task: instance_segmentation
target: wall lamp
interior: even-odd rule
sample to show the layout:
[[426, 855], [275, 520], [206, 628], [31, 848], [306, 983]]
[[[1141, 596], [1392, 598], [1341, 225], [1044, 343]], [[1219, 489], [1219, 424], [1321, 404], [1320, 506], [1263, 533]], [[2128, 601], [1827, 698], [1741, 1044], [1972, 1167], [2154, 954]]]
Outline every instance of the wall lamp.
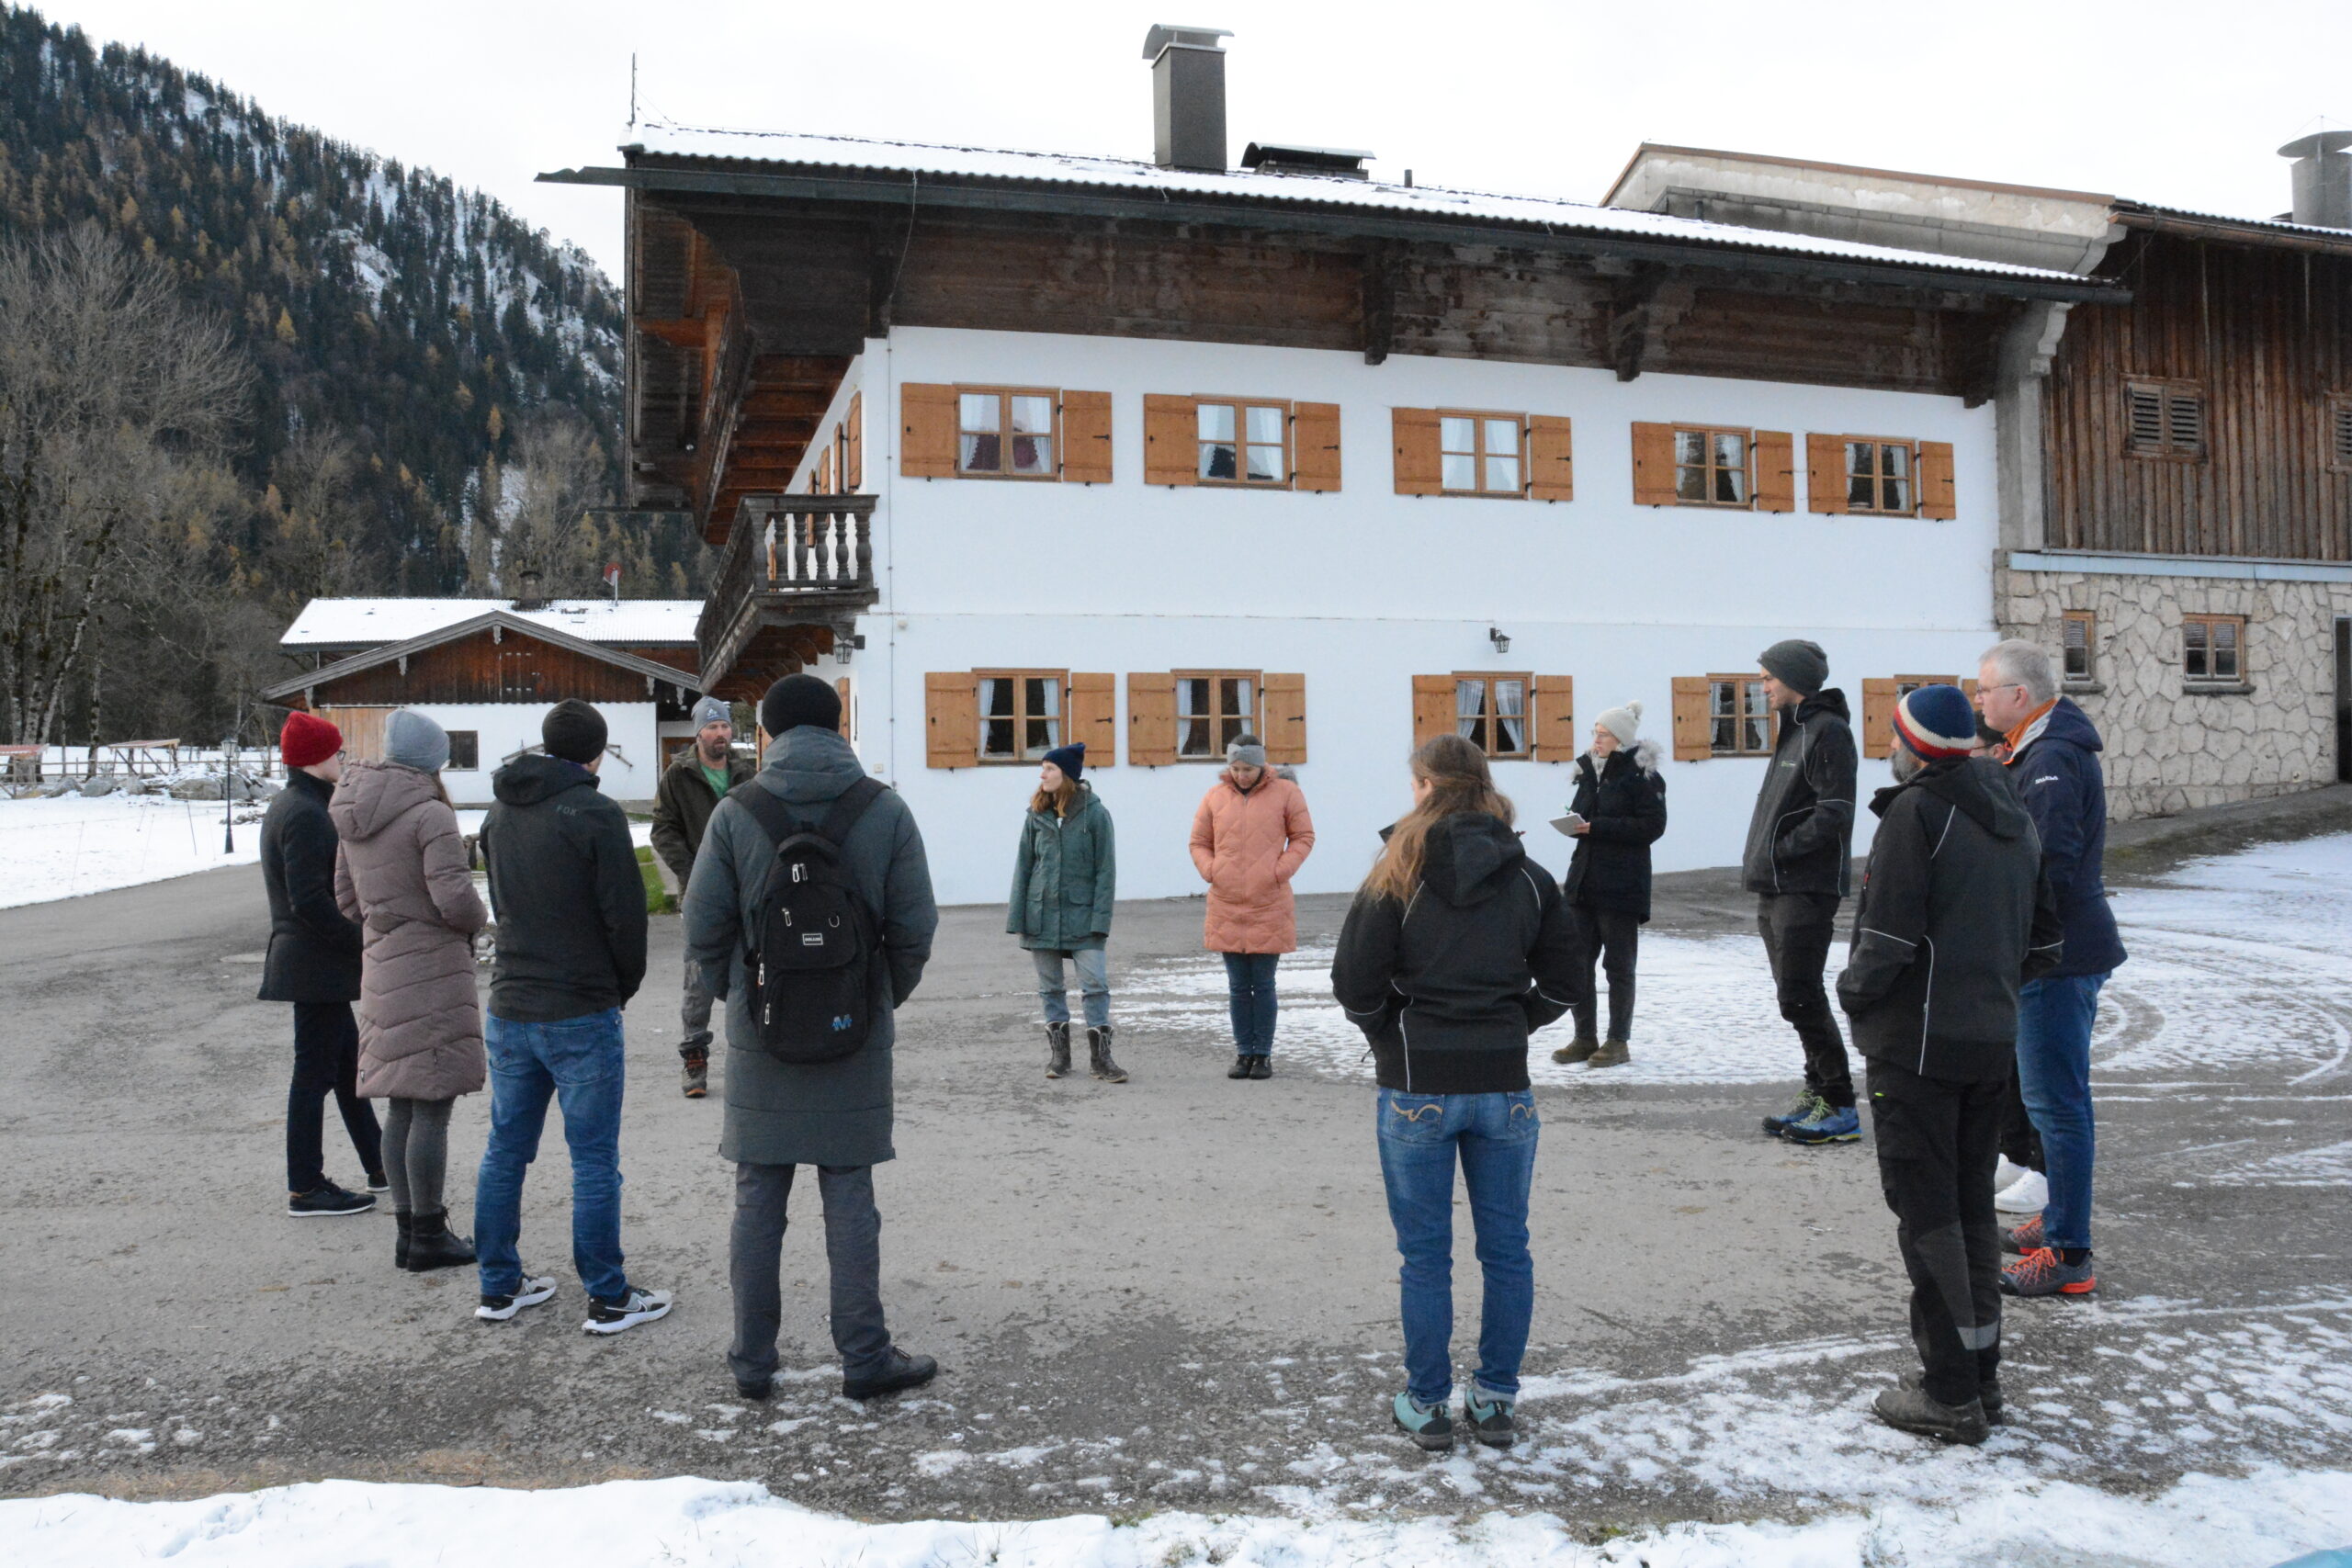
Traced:
[[1490, 626], [1487, 634], [1498, 655], [1509, 653], [1511, 640], [1508, 634], [1494, 626]]

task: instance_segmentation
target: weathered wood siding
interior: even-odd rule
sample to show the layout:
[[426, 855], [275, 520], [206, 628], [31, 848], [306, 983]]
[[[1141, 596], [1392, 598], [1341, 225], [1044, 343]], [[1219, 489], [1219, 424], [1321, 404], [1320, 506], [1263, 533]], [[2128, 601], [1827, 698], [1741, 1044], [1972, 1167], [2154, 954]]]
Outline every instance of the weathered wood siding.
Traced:
[[[385, 662], [312, 687], [317, 705], [395, 706], [413, 704], [551, 703], [571, 697], [594, 702], [639, 703], [657, 700], [665, 710], [680, 706], [670, 685], [649, 694], [645, 676], [571, 650], [509, 633], [496, 643], [487, 632], [411, 655], [404, 672], [397, 662]], [[684, 658], [690, 671], [692, 654], [650, 649], [642, 656], [668, 664]]]

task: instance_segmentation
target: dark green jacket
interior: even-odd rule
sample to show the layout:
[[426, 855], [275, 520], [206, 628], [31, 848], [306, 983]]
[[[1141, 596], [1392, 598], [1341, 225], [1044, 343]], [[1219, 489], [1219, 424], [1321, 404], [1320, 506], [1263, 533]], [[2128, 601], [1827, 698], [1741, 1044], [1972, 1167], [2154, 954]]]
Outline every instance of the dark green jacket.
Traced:
[[1109, 812], [1082, 780], [1069, 817], [1061, 818], [1049, 812], [1029, 811], [1023, 825], [1010, 896], [1007, 931], [1019, 936], [1024, 949], [1069, 952], [1104, 947], [1113, 917], [1115, 884], [1114, 832]]
[[[650, 840], [657, 854], [675, 876], [682, 890], [687, 883], [710, 818], [722, 795], [714, 792], [702, 771], [695, 748], [688, 746], [665, 771], [658, 786]], [[752, 777], [757, 771], [750, 761], [730, 749], [728, 762], [729, 789]]]

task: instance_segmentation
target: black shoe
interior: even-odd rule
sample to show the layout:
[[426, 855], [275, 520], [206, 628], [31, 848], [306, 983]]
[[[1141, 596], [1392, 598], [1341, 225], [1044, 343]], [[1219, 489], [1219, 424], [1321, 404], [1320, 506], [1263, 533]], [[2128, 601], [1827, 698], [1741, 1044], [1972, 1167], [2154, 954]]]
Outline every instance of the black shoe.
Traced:
[[754, 1403], [764, 1403], [770, 1399], [774, 1391], [774, 1377], [765, 1377], [753, 1381], [746, 1381], [741, 1378], [736, 1379], [735, 1383], [740, 1398]]
[[1270, 1079], [1272, 1076], [1270, 1056], [1265, 1055], [1255, 1055], [1248, 1058], [1249, 1067], [1248, 1077], [1258, 1080]]
[[476, 1263], [477, 1256], [469, 1238], [452, 1234], [447, 1227], [446, 1211], [428, 1213], [421, 1213], [412, 1215], [410, 1242], [405, 1269], [419, 1272]]
[[705, 1049], [690, 1052], [682, 1052], [682, 1091], [684, 1098], [700, 1099], [707, 1097], [708, 1052]]
[[1070, 1030], [1069, 1022], [1046, 1023], [1048, 1055], [1046, 1076], [1050, 1079], [1057, 1079], [1069, 1075], [1071, 1069]]
[[[1989, 1427], [2005, 1425], [2005, 1399], [1997, 1382], [1978, 1383], [1978, 1400]], [[1924, 1392], [1925, 1371], [1917, 1370], [1905, 1373], [1901, 1380], [1902, 1388]]]
[[353, 1215], [371, 1212], [376, 1206], [375, 1197], [365, 1193], [354, 1193], [326, 1179], [317, 1188], [309, 1192], [289, 1197], [287, 1213], [293, 1217], [330, 1217]]
[[413, 1233], [413, 1215], [409, 1211], [396, 1210], [394, 1214], [397, 1229], [395, 1247], [395, 1264], [397, 1269], [407, 1270], [412, 1247]]
[[1990, 1431], [1986, 1415], [1978, 1400], [1973, 1398], [1963, 1406], [1948, 1406], [1935, 1400], [1920, 1386], [1902, 1385], [1881, 1392], [1872, 1404], [1879, 1418], [1898, 1429], [1946, 1442], [1976, 1446], [1985, 1442]]
[[389, 1191], [390, 1183], [388, 1176], [380, 1172], [373, 1172], [366, 1174], [365, 1182], [368, 1191], [379, 1193]]
[[1232, 1066], [1228, 1070], [1226, 1076], [1230, 1079], [1245, 1079], [1252, 1077], [1251, 1057], [1246, 1055], [1237, 1055]]
[[938, 1372], [938, 1363], [928, 1355], [911, 1355], [893, 1347], [881, 1371], [862, 1379], [843, 1379], [842, 1394], [849, 1399], [861, 1401], [928, 1383]]
[[484, 1321], [505, 1321], [514, 1318], [522, 1308], [541, 1303], [552, 1298], [556, 1291], [556, 1280], [550, 1277], [529, 1277], [526, 1272], [514, 1293], [482, 1293], [475, 1315]]
[[1091, 1076], [1097, 1080], [1115, 1084], [1128, 1082], [1128, 1075], [1114, 1060], [1111, 1054], [1114, 1032], [1113, 1026], [1106, 1025], [1087, 1029]]

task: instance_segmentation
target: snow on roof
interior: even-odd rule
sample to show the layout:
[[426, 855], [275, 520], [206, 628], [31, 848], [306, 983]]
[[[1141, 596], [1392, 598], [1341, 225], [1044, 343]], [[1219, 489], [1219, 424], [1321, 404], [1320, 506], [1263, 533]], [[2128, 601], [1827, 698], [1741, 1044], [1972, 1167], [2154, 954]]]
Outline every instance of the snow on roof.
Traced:
[[355, 598], [311, 600], [280, 638], [281, 649], [369, 648], [417, 637], [497, 609], [600, 645], [693, 647], [703, 602], [695, 600], [557, 600], [539, 610], [517, 611], [510, 600], [472, 598]]
[[712, 130], [639, 123], [626, 131], [623, 151], [678, 158], [1048, 182], [1386, 210], [1432, 218], [1530, 223], [1671, 242], [1691, 243], [1996, 276], [2081, 282], [2071, 273], [1771, 231], [1763, 231], [1559, 199], [1510, 196], [1334, 176], [1184, 170], [1132, 160], [791, 133]]

